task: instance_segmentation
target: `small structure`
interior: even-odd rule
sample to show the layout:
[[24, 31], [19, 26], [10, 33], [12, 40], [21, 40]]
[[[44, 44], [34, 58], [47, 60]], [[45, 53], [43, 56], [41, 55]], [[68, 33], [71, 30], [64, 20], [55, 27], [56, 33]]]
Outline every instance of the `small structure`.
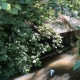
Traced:
[[76, 42], [77, 38], [76, 39], [76, 34], [80, 34], [80, 30], [79, 32], [80, 28], [80, 20], [76, 19], [76, 18], [64, 15], [59, 15], [59, 17], [51, 23], [49, 22], [47, 25], [53, 28], [55, 32], [59, 33], [63, 38], [63, 44], [66, 45], [70, 46], [70, 43], [73, 42], [73, 43]]
[[80, 20], [76, 19], [76, 18], [64, 15], [59, 15], [59, 17], [55, 20], [53, 24], [51, 24], [55, 32], [60, 33], [60, 34], [63, 33], [74, 31], [80, 30]]
[[[73, 17], [71, 19], [69, 16], [63, 15], [59, 15], [59, 17], [53, 20], [55, 21], [51, 22], [46, 22], [45, 25], [49, 25], [48, 26], [53, 28], [55, 32], [59, 33], [63, 38], [62, 39], [62, 45], [65, 47], [62, 49], [58, 49], [64, 52], [65, 51], [71, 48], [73, 44], [74, 45], [77, 41], [77, 39], [76, 35], [78, 35], [79, 37], [80, 31], [80, 21], [77, 19]], [[48, 52], [50, 54], [46, 54], [42, 55], [41, 59], [43, 60], [47, 57], [49, 57], [59, 52], [57, 52], [57, 51], [53, 49], [52, 51]]]

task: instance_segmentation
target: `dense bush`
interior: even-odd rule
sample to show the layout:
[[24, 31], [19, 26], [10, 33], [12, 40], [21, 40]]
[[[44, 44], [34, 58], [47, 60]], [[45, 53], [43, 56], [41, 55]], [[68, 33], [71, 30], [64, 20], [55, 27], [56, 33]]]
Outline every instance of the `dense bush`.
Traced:
[[[52, 13], [51, 8], [50, 8], [45, 4], [39, 4], [39, 1], [41, 0], [33, 0], [35, 1], [27, 0], [0, 0], [0, 80], [5, 80], [11, 76], [18, 73], [19, 72], [23, 73], [27, 73], [33, 65], [38, 66], [42, 65], [41, 64], [39, 57], [40, 59], [41, 54], [51, 50], [53, 48], [57, 48], [57, 46], [61, 46], [60, 43], [62, 42], [61, 39], [60, 35], [54, 32], [55, 31], [48, 26], [44, 25], [45, 20], [51, 19], [54, 14], [49, 12], [50, 10]], [[50, 43], [47, 41], [45, 40], [51, 40], [51, 43]]]

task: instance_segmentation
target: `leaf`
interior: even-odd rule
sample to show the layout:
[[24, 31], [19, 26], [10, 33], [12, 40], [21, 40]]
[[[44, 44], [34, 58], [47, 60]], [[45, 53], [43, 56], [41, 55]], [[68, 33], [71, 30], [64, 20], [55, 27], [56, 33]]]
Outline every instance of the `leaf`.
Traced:
[[0, 76], [2, 74], [1, 70], [0, 72]]
[[1, 34], [5, 37], [7, 37], [9, 35], [6, 33]]
[[0, 42], [0, 47], [4, 47], [4, 43], [1, 39]]
[[0, 7], [2, 4], [2, 2], [0, 2]]
[[4, 0], [4, 2], [7, 2], [7, 0]]
[[14, 8], [12, 8], [10, 12], [10, 13], [14, 14], [18, 14], [18, 9]]
[[0, 55], [0, 60], [3, 61], [7, 60], [7, 59], [6, 55], [2, 55], [1, 57]]
[[26, 0], [27, 3], [28, 1], [28, 3], [32, 1], [28, 0]]
[[11, 10], [11, 5], [8, 3], [2, 3], [1, 9], [7, 10]]
[[21, 5], [20, 4], [16, 4], [15, 7], [16, 9], [21, 10]]
[[73, 68], [73, 70], [79, 69], [80, 67], [80, 60], [78, 61], [77, 61]]
[[41, 62], [39, 60], [38, 65], [40, 68], [41, 66]]

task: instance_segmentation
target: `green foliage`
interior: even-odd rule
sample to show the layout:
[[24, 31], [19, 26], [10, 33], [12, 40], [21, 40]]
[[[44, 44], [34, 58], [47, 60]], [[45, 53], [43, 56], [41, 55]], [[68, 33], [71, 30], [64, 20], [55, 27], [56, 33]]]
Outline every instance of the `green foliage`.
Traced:
[[[72, 12], [78, 11], [79, 13], [79, 7], [80, 1], [79, 3], [75, 0], [72, 2], [68, 0], [51, 0], [46, 4], [40, 4], [41, 0], [6, 0], [0, 0], [0, 80], [6, 80], [11, 76], [20, 72], [20, 73], [24, 74], [30, 71], [30, 69], [33, 65], [36, 66], [41, 66], [40, 56], [44, 53], [48, 52], [49, 51], [54, 48], [61, 47], [62, 39], [62, 38], [59, 34], [55, 33], [53, 29], [45, 24], [46, 21], [52, 21], [53, 19], [53, 17], [58, 16], [59, 12], [60, 13], [66, 14], [65, 9], [65, 8], [69, 8]], [[79, 60], [74, 68], [75, 69], [77, 69], [79, 66]], [[73, 3], [75, 2], [76, 4]]]
[[6, 10], [10, 10], [11, 8], [10, 4], [8, 3], [2, 3], [1, 8], [1, 9]]
[[[0, 80], [6, 80], [11, 76], [20, 72], [22, 73], [26, 73], [30, 71], [30, 69], [33, 65], [37, 66], [41, 66], [41, 62], [39, 58], [40, 58], [41, 54], [49, 51], [54, 48], [57, 48], [58, 45], [59, 47], [62, 45], [60, 45], [62, 41], [61, 39], [62, 39], [60, 35], [56, 33], [55, 33], [53, 29], [46, 25], [44, 25], [45, 20], [47, 20], [51, 19], [54, 14], [52, 10], [52, 8], [48, 8], [48, 5], [44, 4], [39, 4], [39, 1], [41, 0], [33, 0], [35, 1], [27, 0], [0, 0]], [[34, 26], [38, 26], [37, 29], [40, 33], [37, 33], [34, 29], [33, 30]], [[49, 40], [52, 42], [50, 43], [47, 41], [45, 40]], [[49, 12], [50, 11], [52, 12]], [[26, 21], [28, 22], [25, 22]]]
[[[62, 13], [62, 14], [67, 15], [71, 17], [74, 17], [80, 20], [80, 0], [50, 0], [48, 4], [48, 6], [54, 9], [54, 14], [57, 16]], [[74, 70], [78, 69], [80, 72], [80, 60], [76, 61], [76, 62], [73, 68]], [[78, 46], [79, 46], [79, 50], [78, 51], [80, 56], [80, 36], [79, 38], [77, 47]], [[75, 29], [80, 30], [80, 26], [75, 26]]]
[[77, 61], [76, 62], [76, 63], [73, 68], [73, 70], [80, 69], [80, 60], [79, 60]]
[[[79, 18], [80, 14], [80, 1], [78, 0], [50, 0], [49, 5], [49, 6], [53, 7], [53, 8], [55, 11], [55, 15], [58, 16], [58, 14], [62, 14], [60, 13], [67, 15], [71, 17], [74, 17]], [[57, 14], [56, 15], [56, 13], [57, 13]], [[70, 15], [70, 13], [71, 13], [71, 14]]]
[[[80, 60], [77, 60], [73, 68], [73, 70], [77, 70], [80, 71]], [[79, 54], [78, 55], [80, 55], [80, 37], [78, 35], [78, 45], [77, 43], [78, 48], [78, 52]], [[80, 56], [79, 56], [79, 57], [80, 57]]]

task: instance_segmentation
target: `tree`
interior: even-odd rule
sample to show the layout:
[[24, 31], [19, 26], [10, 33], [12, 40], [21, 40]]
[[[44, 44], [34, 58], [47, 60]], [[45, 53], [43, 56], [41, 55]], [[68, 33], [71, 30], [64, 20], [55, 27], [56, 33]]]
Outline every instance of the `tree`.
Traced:
[[[44, 25], [45, 21], [52, 18], [52, 16], [54, 16], [55, 15], [50, 13], [55, 12], [50, 8], [48, 4], [40, 4], [40, 1], [42, 0], [33, 0], [35, 1], [27, 0], [0, 0], [0, 80], [6, 80], [11, 76], [20, 72], [21, 73], [25, 73], [29, 72], [30, 68], [34, 65], [36, 66], [40, 66], [41, 64], [40, 58], [41, 54], [51, 50], [53, 48], [57, 48], [58, 45], [59, 47], [62, 45], [60, 45], [62, 41], [61, 42], [61, 38], [59, 34], [55, 33], [53, 29]], [[51, 43], [48, 41], [46, 41], [46, 39], [51, 41]], [[54, 39], [55, 41], [55, 42], [53, 41]]]

